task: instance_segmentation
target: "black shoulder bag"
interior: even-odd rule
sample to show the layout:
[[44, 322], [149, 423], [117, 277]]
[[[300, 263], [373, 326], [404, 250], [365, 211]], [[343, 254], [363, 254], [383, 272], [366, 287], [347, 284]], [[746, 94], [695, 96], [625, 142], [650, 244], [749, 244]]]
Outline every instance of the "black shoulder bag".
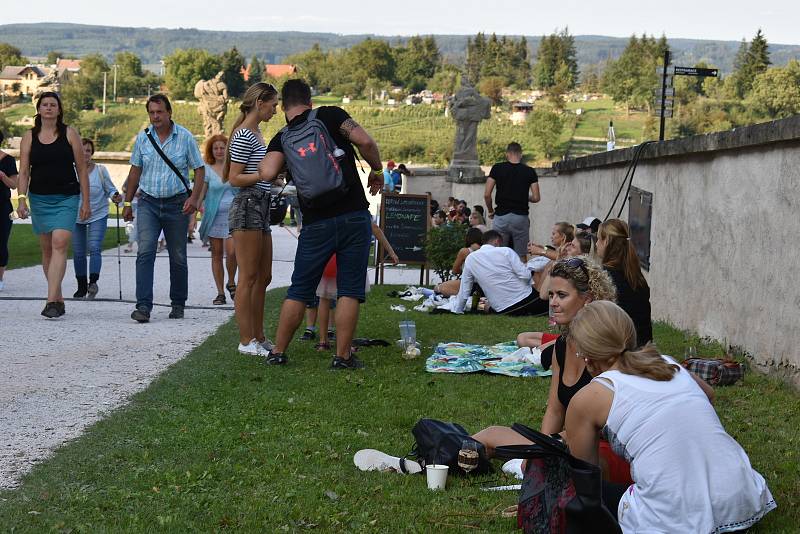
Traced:
[[530, 445], [514, 445], [495, 447], [495, 457], [508, 459], [517, 458], [528, 459], [519, 498], [517, 517], [518, 525], [525, 533], [558, 532], [569, 534], [616, 534], [621, 532], [616, 517], [616, 510], [610, 512], [602, 503], [602, 475], [599, 467], [572, 456], [560, 442], [546, 435], [515, 422], [512, 429], [534, 443]]
[[191, 195], [191, 189], [189, 186], [188, 181], [180, 172], [171, 160], [166, 155], [155, 140], [148, 127], [144, 129], [145, 133], [156, 151], [163, 160], [169, 167], [179, 178], [186, 189], [187, 194]]

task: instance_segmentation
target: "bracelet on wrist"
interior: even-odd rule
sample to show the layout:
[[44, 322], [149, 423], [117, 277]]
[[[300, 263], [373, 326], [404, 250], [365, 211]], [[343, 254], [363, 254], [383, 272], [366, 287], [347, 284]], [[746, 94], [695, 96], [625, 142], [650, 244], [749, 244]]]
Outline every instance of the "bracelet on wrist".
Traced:
[[131, 202], [127, 201], [126, 200], [123, 204], [124, 207], [131, 207]]
[[23, 194], [19, 194], [17, 198], [20, 199], [26, 199], [28, 198], [27, 195]]

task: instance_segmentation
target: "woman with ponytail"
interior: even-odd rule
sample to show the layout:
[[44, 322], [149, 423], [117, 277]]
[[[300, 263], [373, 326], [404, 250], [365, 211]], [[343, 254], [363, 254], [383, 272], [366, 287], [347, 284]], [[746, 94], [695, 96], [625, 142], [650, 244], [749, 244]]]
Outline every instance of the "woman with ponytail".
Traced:
[[603, 267], [609, 273], [617, 290], [617, 302], [621, 308], [626, 311], [635, 324], [638, 343], [644, 345], [653, 339], [652, 332], [650, 297], [650, 289], [645, 278], [642, 273], [639, 260], [630, 238], [630, 231], [627, 223], [619, 219], [610, 219], [600, 224], [596, 245], [597, 254], [602, 260]]
[[570, 452], [579, 458], [598, 465], [600, 437], [606, 438], [614, 452], [631, 462], [632, 486], [603, 482], [603, 500], [610, 511], [616, 514], [623, 532], [728, 532], [748, 529], [776, 506], [764, 478], [752, 468], [744, 450], [724, 429], [711, 403], [713, 392], [710, 387], [667, 356], [662, 356], [650, 342], [637, 350], [636, 334], [633, 322], [626, 312], [612, 302], [596, 301], [586, 305], [577, 313], [570, 326], [569, 337], [578, 358], [595, 378], [575, 395], [566, 413], [566, 435]]
[[233, 239], [239, 274], [234, 301], [240, 340], [238, 348], [240, 353], [267, 357], [272, 345], [265, 335], [263, 321], [266, 286], [271, 282], [272, 266], [272, 245], [269, 215], [271, 184], [259, 179], [258, 166], [266, 153], [266, 146], [259, 124], [269, 121], [276, 113], [278, 98], [276, 89], [270, 84], [259, 82], [249, 87], [243, 96], [239, 116], [233, 126], [223, 173], [223, 181], [239, 189], [231, 204], [229, 214], [229, 228]]

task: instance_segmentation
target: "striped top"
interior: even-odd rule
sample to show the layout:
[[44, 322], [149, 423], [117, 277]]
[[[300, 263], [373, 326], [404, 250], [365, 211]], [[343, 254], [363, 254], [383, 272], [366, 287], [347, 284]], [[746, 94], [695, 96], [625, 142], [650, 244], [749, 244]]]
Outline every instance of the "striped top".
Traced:
[[[231, 162], [246, 165], [243, 174], [259, 174], [258, 166], [265, 156], [267, 149], [266, 145], [248, 128], [242, 128], [233, 133], [229, 145], [231, 158]], [[271, 182], [259, 181], [252, 186], [263, 191], [271, 192]]]

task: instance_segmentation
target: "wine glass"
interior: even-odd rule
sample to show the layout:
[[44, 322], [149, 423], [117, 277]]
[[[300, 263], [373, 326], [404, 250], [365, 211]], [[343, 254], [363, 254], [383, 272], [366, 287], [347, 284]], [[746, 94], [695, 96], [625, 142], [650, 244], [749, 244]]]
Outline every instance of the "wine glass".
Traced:
[[461, 449], [458, 456], [458, 464], [467, 474], [476, 468], [477, 468], [479, 461], [478, 443], [474, 440], [470, 439], [468, 440], [463, 440], [462, 443]]
[[554, 316], [554, 311], [552, 307], [553, 306], [549, 306], [548, 315], [548, 332], [553, 333], [557, 331], [557, 323]]
[[697, 350], [695, 346], [693, 345], [688, 345], [685, 349], [684, 356], [684, 360], [688, 360], [693, 358], [697, 358]]

